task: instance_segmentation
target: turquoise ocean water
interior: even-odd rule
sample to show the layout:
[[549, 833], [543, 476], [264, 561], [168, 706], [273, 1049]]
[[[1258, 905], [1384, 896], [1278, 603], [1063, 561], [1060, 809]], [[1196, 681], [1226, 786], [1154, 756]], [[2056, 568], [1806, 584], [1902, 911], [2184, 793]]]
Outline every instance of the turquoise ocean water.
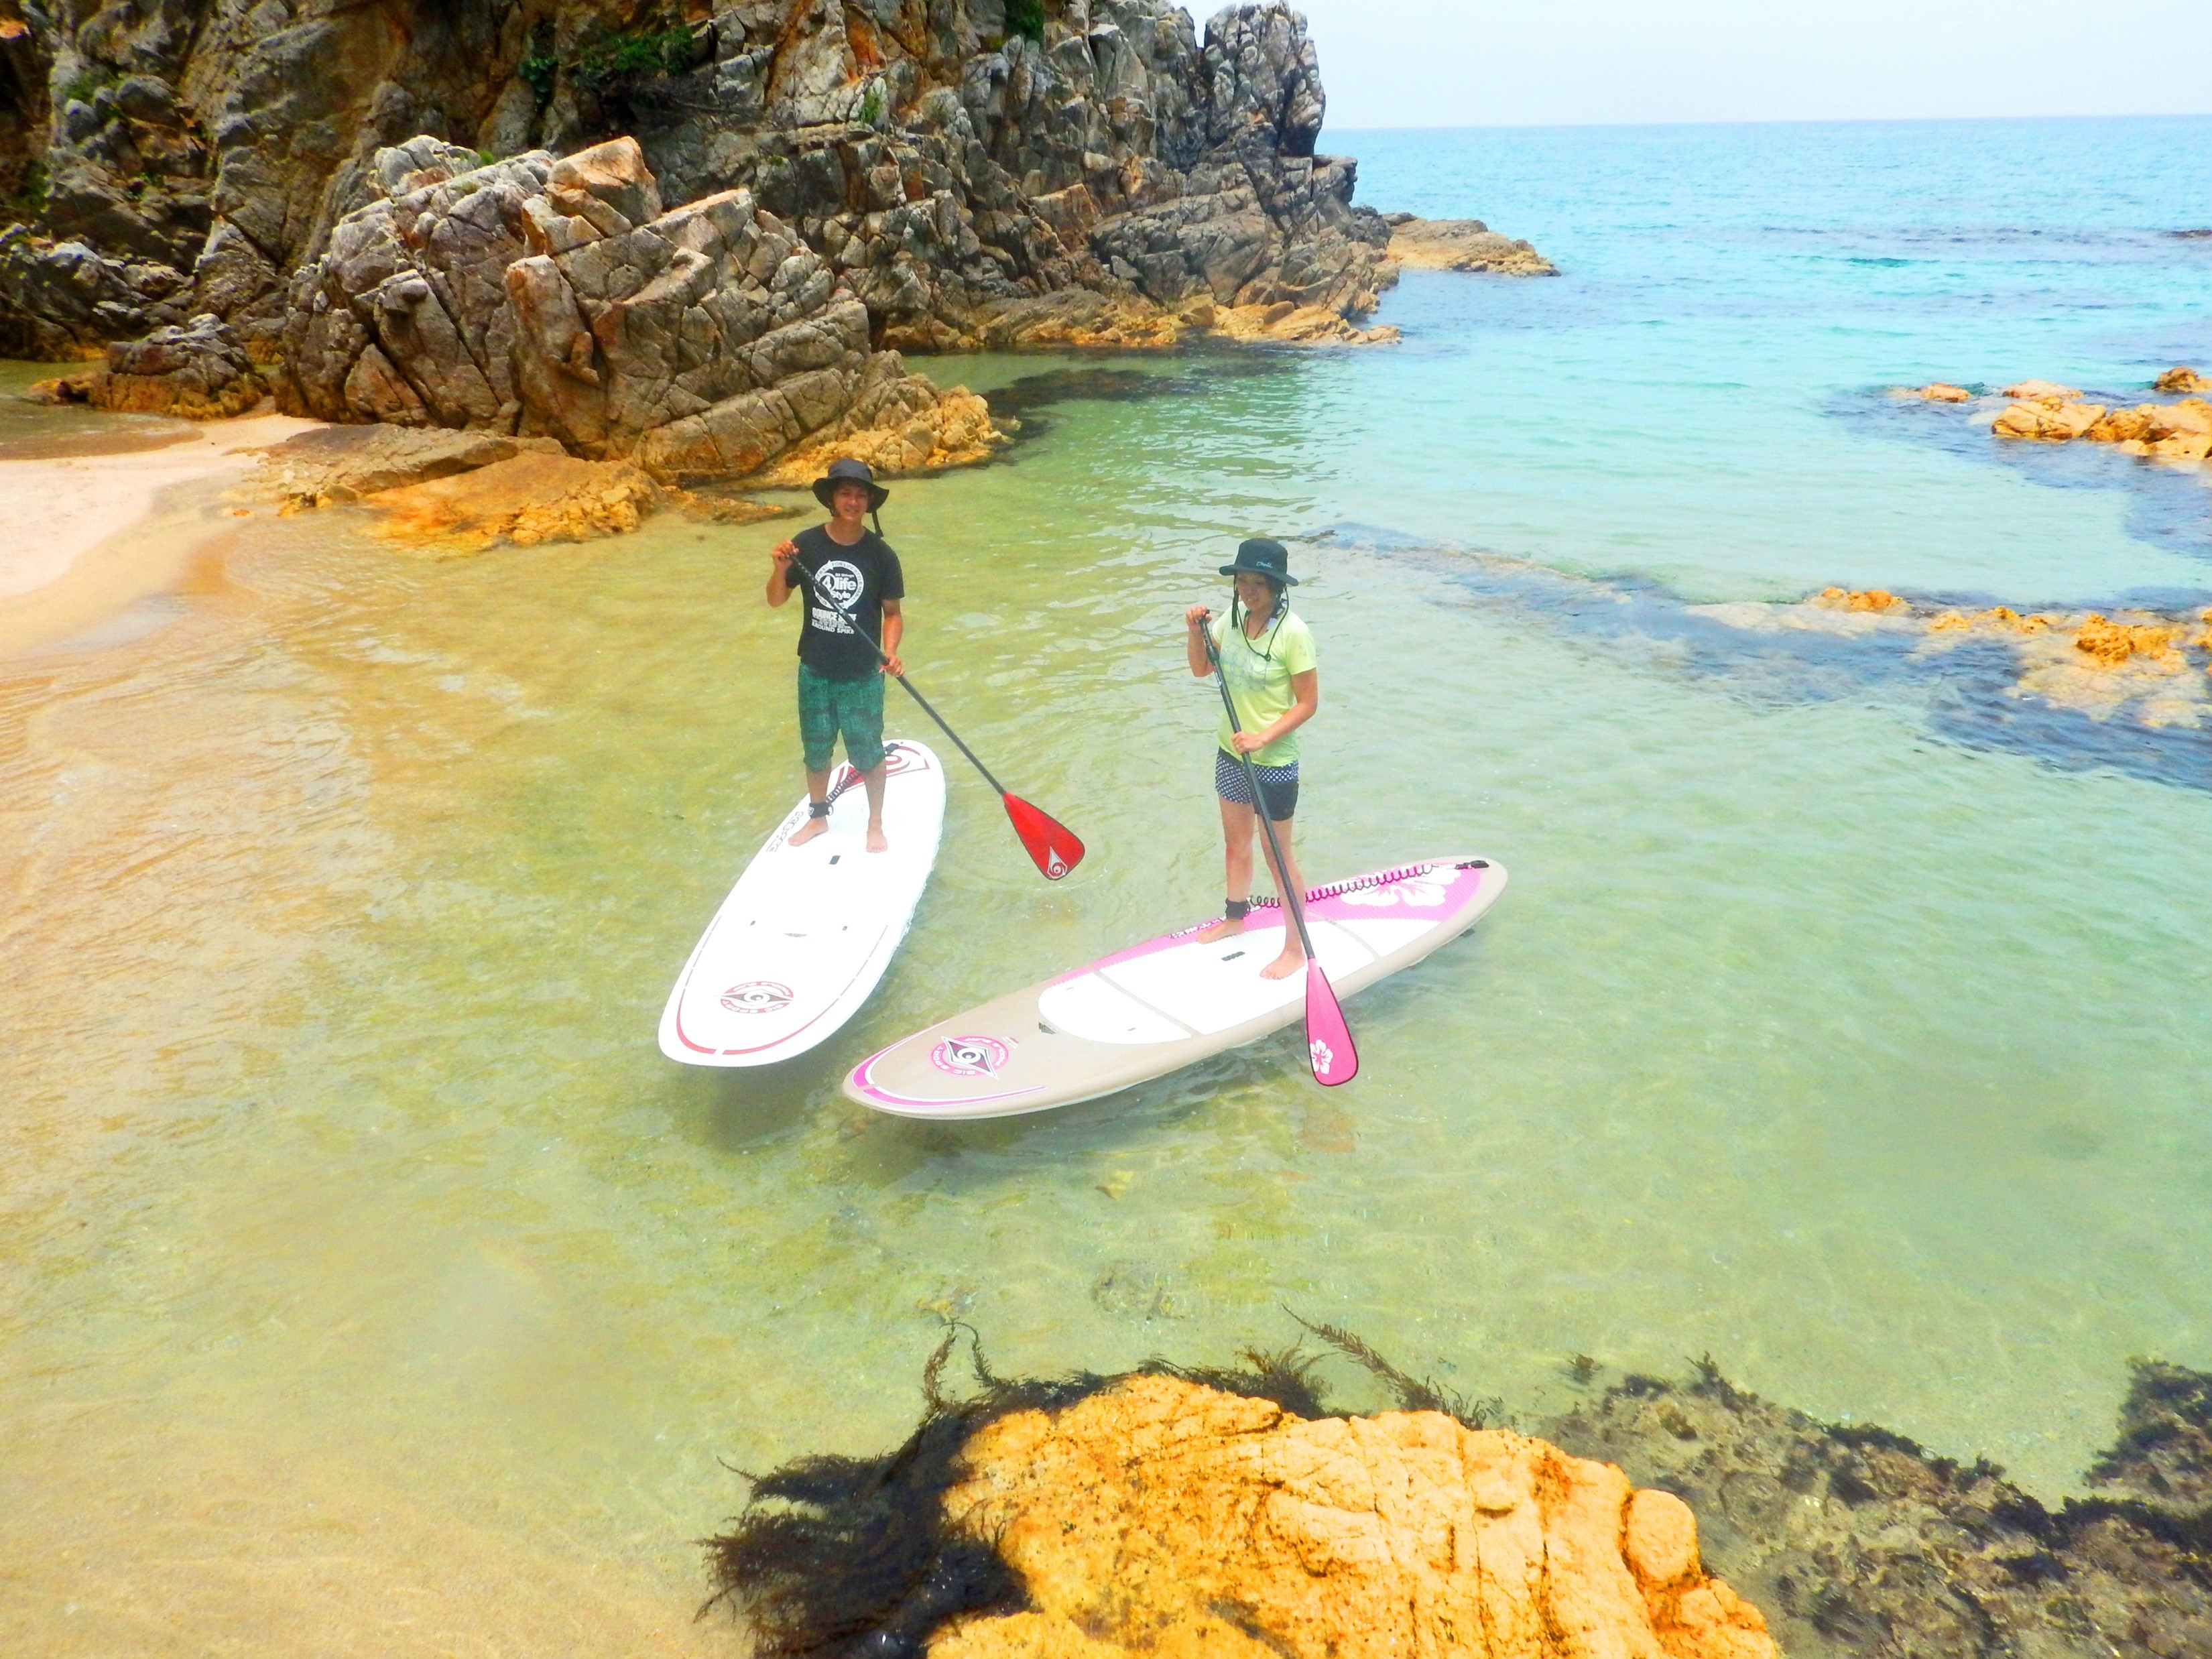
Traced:
[[[705, 1074], [663, 1061], [653, 1030], [665, 988], [731, 880], [796, 794], [789, 617], [758, 601], [775, 524], [730, 529], [665, 517], [624, 539], [431, 563], [391, 549], [351, 510], [245, 519], [146, 621], [0, 665], [0, 860], [12, 994], [0, 1341], [0, 1528], [37, 1652], [117, 1652], [156, 1626], [189, 1650], [729, 1651], [727, 1633], [692, 1626], [698, 1537], [740, 1498], [726, 1468], [894, 1441], [946, 1316], [971, 1321], [1008, 1372], [1212, 1358], [1296, 1335], [1285, 1309], [1348, 1325], [1406, 1364], [1533, 1420], [1576, 1397], [1570, 1358], [1666, 1373], [1706, 1352], [1736, 1382], [1818, 1414], [1879, 1422], [2059, 1494], [2107, 1439], [2131, 1353], [2212, 1366], [2212, 731], [2024, 694], [2009, 647], [1740, 626], [1711, 606], [1795, 599], [1830, 582], [2011, 605], [2212, 605], [2212, 492], [2203, 474], [2084, 449], [2002, 449], [1961, 413], [1888, 398], [1893, 385], [2049, 377], [2133, 401], [2172, 362], [2212, 368], [2212, 120], [1330, 134], [1378, 207], [1482, 217], [1558, 262], [1553, 281], [1411, 272], [1384, 302], [1390, 349], [937, 361], [1024, 425], [1005, 462], [897, 486], [885, 523], [909, 573], [908, 663], [1011, 786], [1073, 823], [1092, 854], [1066, 884], [1040, 882], [983, 789], [956, 777], [938, 876], [878, 997], [836, 1041], [775, 1073]], [[1350, 1006], [1365, 1066], [1352, 1088], [1318, 1092], [1290, 1034], [1128, 1094], [1033, 1120], [924, 1128], [851, 1108], [836, 1083], [866, 1052], [951, 1012], [1204, 915], [1219, 902], [1207, 693], [1182, 668], [1178, 617], [1242, 535], [1289, 538], [1323, 664], [1297, 835], [1316, 880], [1442, 851], [1493, 854], [1514, 885], [1472, 937]]]

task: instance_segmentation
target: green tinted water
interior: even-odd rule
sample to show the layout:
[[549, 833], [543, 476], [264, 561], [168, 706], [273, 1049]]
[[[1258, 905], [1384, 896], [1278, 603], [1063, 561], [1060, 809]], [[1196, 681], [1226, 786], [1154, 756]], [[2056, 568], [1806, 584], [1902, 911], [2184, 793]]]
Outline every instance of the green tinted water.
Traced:
[[[1430, 853], [1481, 850], [1511, 868], [1513, 890], [1471, 938], [1352, 1005], [1363, 1076], [1324, 1097], [1287, 1036], [1133, 1093], [1042, 1118], [953, 1129], [870, 1116], [836, 1093], [843, 1066], [942, 1014], [1209, 911], [1218, 885], [1206, 690], [1182, 668], [1178, 617], [1239, 533], [1313, 524], [1188, 455], [1210, 428], [1291, 441], [1299, 386], [1328, 362], [1148, 398], [1059, 403], [1013, 463], [899, 487], [887, 526], [908, 564], [908, 664], [1009, 784], [1077, 826], [1091, 854], [1063, 885], [1039, 882], [981, 784], [957, 778], [939, 873], [881, 992], [839, 1038], [775, 1074], [686, 1071], [659, 1058], [653, 1029], [672, 977], [732, 879], [797, 792], [789, 616], [759, 601], [775, 523], [730, 530], [664, 518], [635, 538], [427, 564], [383, 548], [350, 512], [246, 520], [178, 619], [126, 645], [46, 653], [0, 671], [0, 848], [11, 977], [0, 1524], [21, 1651], [726, 1651], [727, 1636], [691, 1628], [698, 1537], [739, 1500], [732, 1464], [888, 1443], [912, 1419], [918, 1368], [949, 1314], [974, 1322], [1000, 1369], [1120, 1368], [1157, 1351], [1190, 1360], [1292, 1334], [1284, 1308], [1350, 1325], [1403, 1362], [1531, 1415], [1566, 1396], [1569, 1356], [1664, 1371], [1707, 1351], [1741, 1383], [1817, 1413], [1874, 1419], [2058, 1490], [2106, 1435], [2129, 1353], [2211, 1359], [2212, 1146], [2204, 1121], [2212, 794], [1934, 738], [1917, 702], [1874, 688], [1813, 698], [1690, 665], [1666, 639], [1592, 635], [1465, 580], [1462, 556], [1301, 547], [1324, 677], [1299, 832], [1316, 879]], [[1036, 364], [969, 366], [1002, 384]]]

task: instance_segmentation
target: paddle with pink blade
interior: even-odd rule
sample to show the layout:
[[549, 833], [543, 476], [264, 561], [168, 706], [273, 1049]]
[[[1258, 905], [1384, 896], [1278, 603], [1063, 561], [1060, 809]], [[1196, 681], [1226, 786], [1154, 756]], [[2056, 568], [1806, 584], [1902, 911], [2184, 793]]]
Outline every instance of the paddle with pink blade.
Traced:
[[[1283, 904], [1296, 930], [1306, 958], [1305, 1028], [1310, 1063], [1316, 1081], [1325, 1086], [1337, 1086], [1356, 1077], [1359, 1061], [1352, 1037], [1310, 935], [1304, 911], [1304, 895], [1292, 891], [1293, 884], [1283, 880]], [[1237, 751], [1276, 871], [1285, 877], [1289, 872], [1250, 755]], [[1242, 731], [1211, 631], [1209, 617], [1200, 629], [1208, 658], [1233, 733]]]

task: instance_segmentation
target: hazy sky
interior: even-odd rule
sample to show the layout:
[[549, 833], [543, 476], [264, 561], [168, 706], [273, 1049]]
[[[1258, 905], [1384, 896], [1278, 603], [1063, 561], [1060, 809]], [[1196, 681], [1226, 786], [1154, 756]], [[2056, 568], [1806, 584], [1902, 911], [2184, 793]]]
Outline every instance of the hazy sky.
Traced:
[[[1332, 127], [1366, 127], [2212, 112], [2212, 4], [2119, 8], [2069, 0], [1843, 0], [1825, 8], [1778, 0], [1297, 0], [1319, 47]], [[1201, 25], [1215, 5], [1191, 5]]]

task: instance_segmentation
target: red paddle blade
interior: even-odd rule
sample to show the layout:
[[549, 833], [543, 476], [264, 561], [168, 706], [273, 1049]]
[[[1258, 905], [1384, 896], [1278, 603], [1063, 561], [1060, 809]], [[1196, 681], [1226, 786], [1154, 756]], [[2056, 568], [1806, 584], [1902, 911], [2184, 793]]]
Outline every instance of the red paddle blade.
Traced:
[[1072, 831], [1041, 810], [1009, 793], [1001, 797], [1006, 811], [1026, 851], [1048, 880], [1058, 881], [1073, 869], [1085, 855], [1084, 843]]
[[1336, 1086], [1349, 1081], [1357, 1075], [1359, 1061], [1352, 1037], [1333, 990], [1317, 961], [1309, 961], [1306, 975], [1305, 1029], [1309, 1044], [1309, 1055], [1316, 1081], [1325, 1086]]

